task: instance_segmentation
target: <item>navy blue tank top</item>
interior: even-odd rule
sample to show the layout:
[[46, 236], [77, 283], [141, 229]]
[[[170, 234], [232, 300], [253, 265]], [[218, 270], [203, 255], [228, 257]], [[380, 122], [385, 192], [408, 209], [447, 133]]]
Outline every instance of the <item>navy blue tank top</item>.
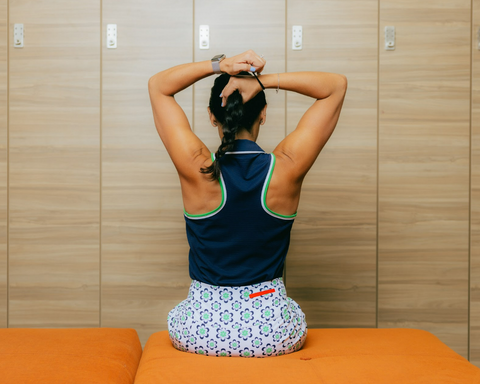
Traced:
[[185, 212], [187, 238], [190, 246], [189, 259], [190, 278], [209, 284], [219, 286], [241, 286], [272, 280], [283, 275], [283, 269], [290, 241], [290, 233], [296, 213], [292, 215], [281, 215], [270, 210], [266, 204], [266, 195], [275, 164], [275, 156], [264, 152], [255, 142], [248, 140], [236, 140], [233, 149], [220, 159], [221, 172], [220, 183], [222, 191], [222, 202], [216, 209], [206, 214], [192, 215]]

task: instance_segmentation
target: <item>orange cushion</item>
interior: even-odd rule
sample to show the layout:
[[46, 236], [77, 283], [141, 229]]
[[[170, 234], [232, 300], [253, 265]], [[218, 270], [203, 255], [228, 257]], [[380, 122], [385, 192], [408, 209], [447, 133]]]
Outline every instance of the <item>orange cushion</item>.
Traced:
[[142, 348], [137, 333], [134, 329], [108, 328], [58, 329], [7, 328], [0, 330], [0, 383], [16, 383], [83, 384], [88, 383], [129, 384], [133, 383], [136, 371], [142, 352]]
[[172, 346], [166, 331], [152, 334], [146, 344], [134, 384], [173, 383], [177, 384], [186, 383], [266, 383], [270, 382], [289, 383], [367, 384], [378, 383], [400, 384], [423, 383], [462, 383], [480, 383], [480, 369], [452, 350], [431, 333], [421, 330], [397, 328], [399, 329], [309, 329], [306, 342], [302, 350], [288, 355], [265, 358], [244, 358], [236, 357], [228, 358], [203, 356], [179, 351]]

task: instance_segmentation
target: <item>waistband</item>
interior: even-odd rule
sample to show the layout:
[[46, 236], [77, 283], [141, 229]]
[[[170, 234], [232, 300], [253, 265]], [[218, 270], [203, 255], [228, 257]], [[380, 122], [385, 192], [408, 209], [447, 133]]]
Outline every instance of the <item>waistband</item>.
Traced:
[[202, 282], [193, 279], [190, 286], [189, 295], [190, 300], [194, 297], [206, 302], [211, 301], [222, 301], [224, 302], [242, 300], [240, 301], [246, 301], [265, 298], [271, 299], [273, 296], [283, 300], [287, 299], [286, 289], [284, 285], [283, 278], [280, 277], [273, 280], [244, 286], [215, 286]]

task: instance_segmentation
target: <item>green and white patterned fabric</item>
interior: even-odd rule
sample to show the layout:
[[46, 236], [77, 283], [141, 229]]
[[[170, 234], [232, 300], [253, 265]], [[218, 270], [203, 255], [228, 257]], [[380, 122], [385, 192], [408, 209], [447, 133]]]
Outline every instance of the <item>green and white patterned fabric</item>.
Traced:
[[263, 357], [283, 355], [300, 349], [305, 341], [307, 333], [307, 326], [304, 314], [297, 303], [288, 297], [282, 278], [278, 278], [271, 281], [245, 286], [226, 287], [214, 286], [198, 281], [192, 280], [187, 299], [178, 304], [168, 315], [168, 327], [171, 340], [176, 349], [209, 356], [218, 356]]

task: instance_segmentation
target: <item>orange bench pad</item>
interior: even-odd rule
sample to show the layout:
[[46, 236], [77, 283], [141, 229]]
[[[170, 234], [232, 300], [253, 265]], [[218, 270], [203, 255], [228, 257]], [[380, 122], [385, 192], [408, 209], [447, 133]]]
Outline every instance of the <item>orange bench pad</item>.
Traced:
[[280, 382], [286, 383], [319, 384], [373, 384], [386, 383], [391, 384], [442, 383], [475, 384], [480, 383], [480, 369], [452, 350], [431, 333], [422, 330], [398, 328], [388, 329], [365, 329], [352, 328], [348, 329], [309, 329], [306, 342], [302, 350], [288, 355], [266, 358], [225, 358], [204, 356], [178, 351], [172, 346], [166, 331], [152, 334], [146, 344], [134, 384], [174, 383], [179, 384], [186, 383], [211, 384], [228, 382], [234, 384]]
[[132, 384], [143, 351], [136, 330], [127, 328], [79, 328], [57, 329], [8, 328], [0, 330], [0, 382], [9, 383], [36, 384], [40, 383], [57, 384]]

